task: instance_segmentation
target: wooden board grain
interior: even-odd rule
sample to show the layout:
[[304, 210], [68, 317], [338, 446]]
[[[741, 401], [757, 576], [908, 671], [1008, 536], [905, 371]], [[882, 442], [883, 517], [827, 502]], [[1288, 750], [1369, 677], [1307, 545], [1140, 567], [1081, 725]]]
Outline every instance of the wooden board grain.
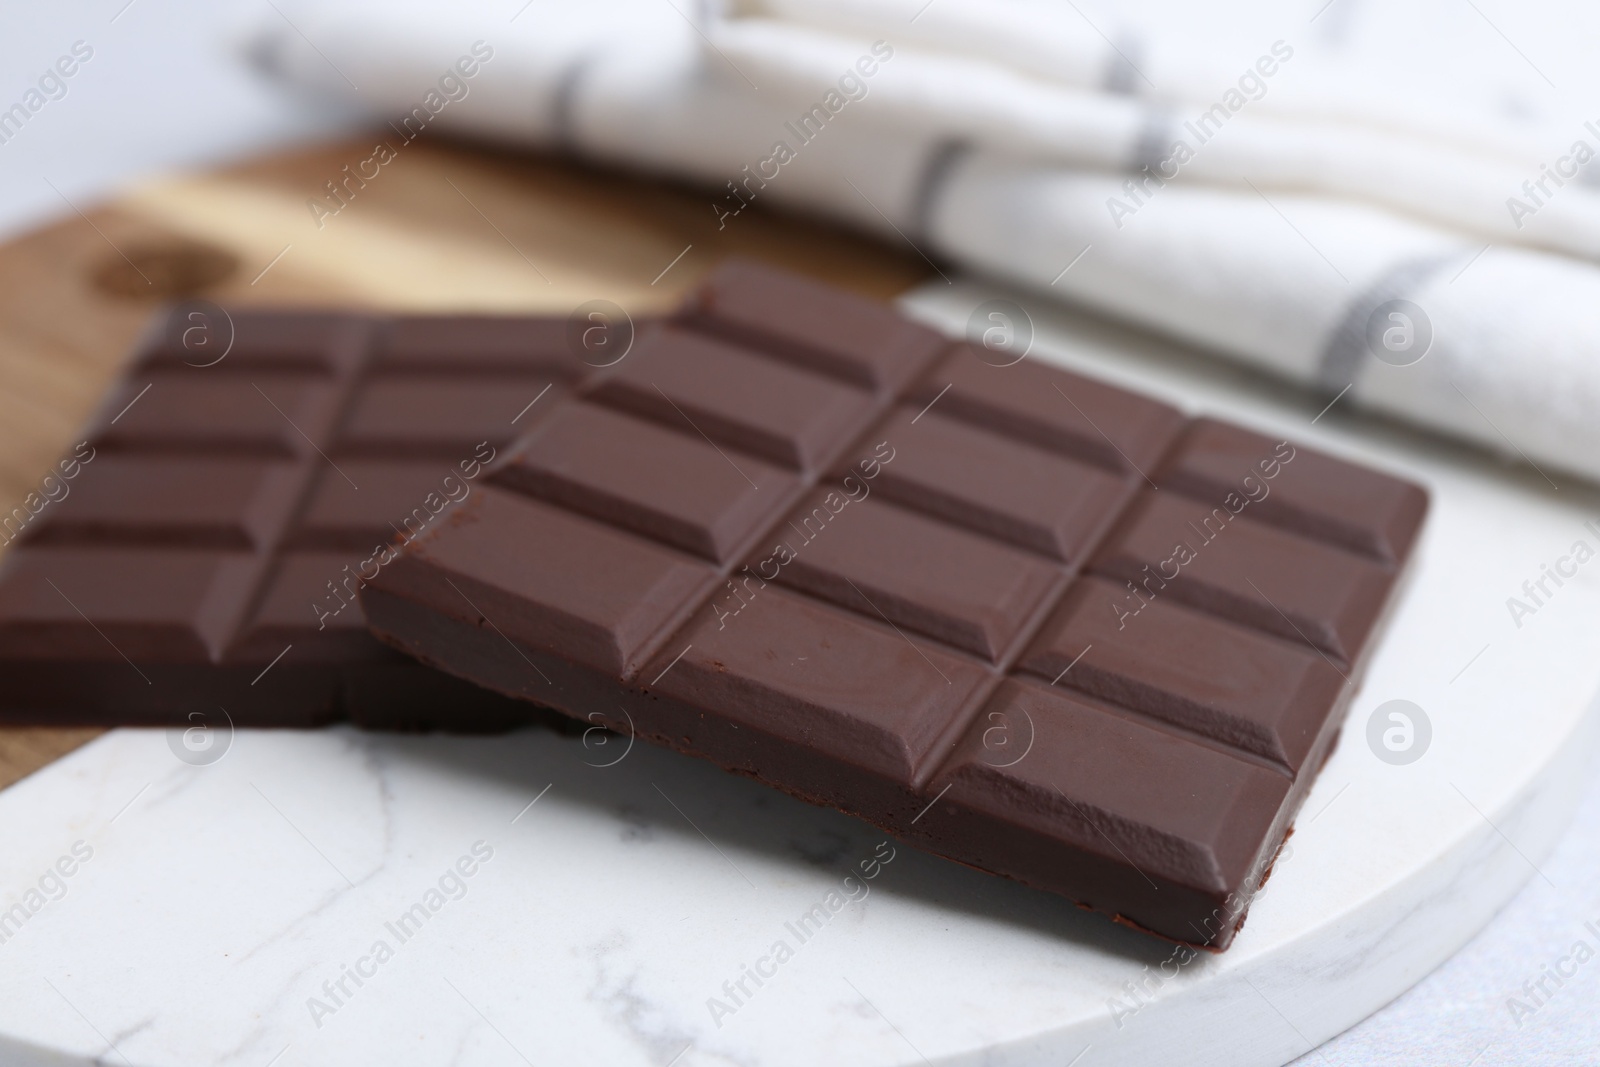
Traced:
[[[345, 179], [344, 167], [371, 156], [370, 143], [357, 139], [198, 175], [179, 176], [141, 184], [81, 216], [73, 215], [0, 246], [0, 514], [20, 504], [93, 412], [135, 337], [161, 302], [198, 295], [225, 305], [327, 306], [414, 311], [474, 310], [565, 315], [587, 300], [608, 298], [636, 315], [669, 309], [716, 262], [730, 254], [753, 255], [886, 300], [930, 273], [911, 249], [895, 250], [817, 220], [753, 208], [719, 230], [707, 193], [560, 159], [489, 151], [445, 143], [411, 145], [367, 183], [341, 185], [343, 204], [329, 197], [327, 183]], [[94, 730], [0, 730], [0, 788], [97, 736]]]

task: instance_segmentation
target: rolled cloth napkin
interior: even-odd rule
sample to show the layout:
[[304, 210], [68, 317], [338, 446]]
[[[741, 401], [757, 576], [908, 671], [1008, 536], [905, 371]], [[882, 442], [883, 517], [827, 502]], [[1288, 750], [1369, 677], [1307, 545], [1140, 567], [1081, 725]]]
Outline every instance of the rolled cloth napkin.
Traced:
[[[1142, 20], [1117, 27], [1072, 5], [1018, 0], [767, 0], [692, 7], [684, 0], [608, 0], [455, 4], [328, 0], [281, 9], [249, 38], [249, 53], [263, 70], [296, 87], [362, 99], [403, 139], [444, 128], [704, 181], [709, 223], [728, 228], [752, 202], [785, 203], [841, 217], [940, 263], [958, 263], [1144, 325], [1323, 392], [1493, 449], [1534, 466], [1554, 486], [1561, 471], [1600, 480], [1600, 162], [1600, 123], [1547, 100], [1540, 70], [1501, 34], [1448, 43], [1481, 90], [1440, 92], [1441, 72], [1340, 43], [1410, 33], [1390, 9], [1313, 6], [1282, 25], [1244, 13], [1211, 41], [1151, 0]], [[1363, 35], [1362, 19], [1388, 20]]]

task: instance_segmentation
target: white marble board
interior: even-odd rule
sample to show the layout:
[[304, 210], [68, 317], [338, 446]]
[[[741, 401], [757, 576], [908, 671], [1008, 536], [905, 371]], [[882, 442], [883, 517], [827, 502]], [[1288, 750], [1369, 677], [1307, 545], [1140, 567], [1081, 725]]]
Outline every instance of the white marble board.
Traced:
[[[116, 731], [0, 794], [0, 908], [20, 904], [0, 942], [0, 1063], [22, 1066], [99, 1063], [284, 1067], [327, 1064], [911, 1065], [1280, 1065], [1360, 1019], [1417, 981], [1478, 930], [1548, 854], [1571, 812], [1595, 743], [1591, 702], [1600, 683], [1600, 563], [1591, 563], [1516, 628], [1504, 602], [1579, 539], [1600, 542], [1583, 524], [1600, 514], [1595, 495], [1336, 410], [1311, 424], [1322, 404], [1151, 341], [1029, 302], [1039, 333], [1032, 358], [1048, 358], [1424, 480], [1435, 496], [1414, 579], [1352, 708], [1343, 741], [1309, 798], [1286, 853], [1231, 951], [1162, 972], [1169, 948], [1036, 892], [894, 845], [892, 861], [871, 828], [647, 745], [530, 731], [490, 740], [324, 732], [238, 732], [219, 761], [200, 767], [176, 759], [163, 731]], [[1381, 761], [1365, 739], [1372, 711], [1394, 698], [1415, 702], [1432, 723], [1427, 751], [1408, 765]], [[987, 290], [934, 284], [910, 298], [916, 312], [957, 330]], [[791, 925], [833, 892], [839, 909], [802, 944]], [[730, 988], [755, 965], [770, 974], [735, 1005]], [[402, 928], [398, 918], [419, 903], [428, 917]]]

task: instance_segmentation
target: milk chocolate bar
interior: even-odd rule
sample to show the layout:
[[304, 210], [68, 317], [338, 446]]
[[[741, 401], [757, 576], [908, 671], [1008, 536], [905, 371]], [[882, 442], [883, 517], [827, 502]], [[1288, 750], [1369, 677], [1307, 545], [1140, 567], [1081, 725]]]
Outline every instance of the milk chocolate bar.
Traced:
[[405, 548], [360, 594], [375, 633], [418, 659], [481, 685], [703, 758], [817, 804], [844, 810], [935, 853], [1051, 891], [1164, 938], [1220, 950], [1228, 945], [1333, 742], [1427, 508], [1425, 491], [1397, 478], [1028, 359], [1009, 366], [858, 297], [750, 263], [723, 266], [674, 318], [643, 335], [626, 359], [577, 387], [495, 465], [472, 498]]

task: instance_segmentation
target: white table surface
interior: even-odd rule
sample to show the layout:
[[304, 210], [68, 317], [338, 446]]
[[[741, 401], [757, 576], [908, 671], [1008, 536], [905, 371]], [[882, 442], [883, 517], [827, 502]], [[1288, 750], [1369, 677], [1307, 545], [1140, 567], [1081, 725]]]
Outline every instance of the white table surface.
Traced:
[[[304, 107], [261, 84], [216, 44], [221, 31], [245, 18], [273, 13], [266, 3], [210, 4], [194, 0], [124, 0], [44, 7], [10, 0], [0, 11], [0, 97], [10, 102], [77, 39], [92, 43], [96, 57], [73, 79], [68, 95], [39, 112], [19, 136], [0, 146], [0, 237], [71, 211], [64, 198], [81, 207], [138, 176], [234, 158], [358, 127], [357, 116]], [[1512, 903], [1459, 953], [1386, 1008], [1303, 1058], [1305, 1064], [1467, 1064], [1481, 1054], [1480, 1064], [1593, 1064], [1600, 1048], [1600, 964], [1585, 965], [1554, 994], [1532, 1017], [1514, 1022], [1506, 1002], [1570, 951], [1586, 920], [1600, 924], [1600, 775], [1596, 775], [1564, 840]], [[1517, 25], [1523, 44], [1536, 27]], [[1484, 598], [1501, 598], [1505, 591], [1484, 589]]]

